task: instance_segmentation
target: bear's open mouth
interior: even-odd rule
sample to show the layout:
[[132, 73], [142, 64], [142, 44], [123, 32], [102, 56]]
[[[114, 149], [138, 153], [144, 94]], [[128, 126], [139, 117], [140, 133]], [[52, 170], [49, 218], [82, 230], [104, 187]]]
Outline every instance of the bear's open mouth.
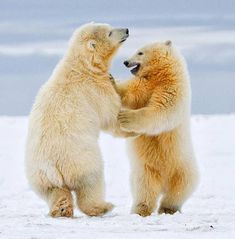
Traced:
[[122, 39], [119, 43], [121, 43], [125, 41], [126, 41], [127, 38]]
[[136, 75], [139, 70], [140, 66], [140, 63], [136, 63], [130, 67], [134, 67], [130, 70], [133, 75]]
[[122, 42], [126, 41], [126, 39], [130, 36], [128, 35], [127, 35], [123, 37], [119, 43], [124, 43]]
[[126, 35], [122, 37], [119, 43], [123, 43], [125, 41], [127, 41], [125, 40], [129, 37], [129, 33], [126, 34]]

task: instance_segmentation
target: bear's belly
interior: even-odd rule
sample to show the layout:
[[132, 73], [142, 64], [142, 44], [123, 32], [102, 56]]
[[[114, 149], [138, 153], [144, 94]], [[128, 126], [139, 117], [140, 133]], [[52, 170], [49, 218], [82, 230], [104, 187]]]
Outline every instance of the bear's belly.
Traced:
[[130, 146], [135, 159], [136, 160], [144, 163], [145, 167], [148, 167], [159, 172], [160, 175], [167, 173], [169, 167], [174, 164], [174, 161], [177, 160], [178, 150], [177, 141], [177, 134], [174, 130], [169, 132], [163, 133], [157, 136], [150, 136], [142, 135], [136, 138], [129, 141], [129, 146]]

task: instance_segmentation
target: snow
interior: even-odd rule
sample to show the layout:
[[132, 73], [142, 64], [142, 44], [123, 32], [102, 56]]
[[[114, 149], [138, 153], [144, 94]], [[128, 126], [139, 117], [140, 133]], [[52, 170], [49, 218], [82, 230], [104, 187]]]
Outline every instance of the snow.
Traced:
[[31, 238], [37, 239], [54, 238], [170, 238], [235, 238], [235, 195], [234, 184], [235, 166], [234, 162], [235, 156], [235, 143], [233, 135], [235, 131], [235, 114], [229, 115], [207, 116], [192, 116], [192, 127], [193, 139], [201, 175], [199, 187], [183, 208], [182, 214], [178, 213], [174, 215], [160, 215], [156, 213], [146, 218], [130, 214], [131, 198], [129, 184], [129, 164], [125, 149], [125, 140], [113, 138], [112, 136], [101, 134], [100, 143], [105, 163], [105, 171], [107, 194], [107, 199], [116, 205], [115, 209], [110, 213], [102, 217], [92, 218], [88, 217], [77, 210], [73, 219], [62, 218], [54, 219], [47, 216], [48, 209], [45, 203], [32, 192], [27, 183], [24, 172], [24, 146], [27, 129], [27, 117], [0, 117], [0, 195], [0, 239]]

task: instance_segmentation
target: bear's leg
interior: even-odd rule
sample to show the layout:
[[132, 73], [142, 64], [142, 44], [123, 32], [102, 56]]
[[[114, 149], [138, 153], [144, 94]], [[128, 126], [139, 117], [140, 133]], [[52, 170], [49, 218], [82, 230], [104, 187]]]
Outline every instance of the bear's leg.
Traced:
[[185, 171], [183, 170], [177, 170], [170, 179], [167, 186], [167, 190], [165, 192], [160, 203], [160, 206], [158, 210], [159, 213], [173, 214], [178, 211], [180, 212], [183, 204], [192, 192], [193, 186], [191, 182], [192, 180], [191, 176]]
[[132, 208], [132, 212], [144, 217], [151, 215], [151, 213], [155, 210], [157, 199], [161, 191], [161, 186], [160, 181], [155, 178], [155, 176], [151, 170], [147, 168], [138, 171], [133, 173], [132, 180], [132, 188], [134, 200]]
[[[76, 190], [77, 204], [81, 211], [90, 216], [99, 216], [104, 214], [112, 210], [114, 206], [111, 203], [105, 202], [104, 197], [104, 181], [103, 176], [97, 177], [88, 177], [87, 175], [87, 179], [84, 179], [83, 183], [80, 187], [80, 188]], [[93, 178], [91, 183], [91, 178]]]
[[67, 189], [57, 188], [51, 188], [53, 189], [49, 189], [47, 193], [47, 198], [50, 209], [50, 216], [55, 217], [72, 217], [73, 215], [73, 201], [71, 192]]

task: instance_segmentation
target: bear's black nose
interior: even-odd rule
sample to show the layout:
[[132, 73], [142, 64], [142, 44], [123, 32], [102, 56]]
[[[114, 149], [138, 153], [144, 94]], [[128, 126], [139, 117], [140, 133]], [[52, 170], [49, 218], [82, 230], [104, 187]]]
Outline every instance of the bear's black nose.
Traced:
[[129, 64], [129, 62], [127, 60], [122, 63], [127, 67]]
[[129, 29], [127, 27], [126, 32], [126, 34], [129, 34]]

